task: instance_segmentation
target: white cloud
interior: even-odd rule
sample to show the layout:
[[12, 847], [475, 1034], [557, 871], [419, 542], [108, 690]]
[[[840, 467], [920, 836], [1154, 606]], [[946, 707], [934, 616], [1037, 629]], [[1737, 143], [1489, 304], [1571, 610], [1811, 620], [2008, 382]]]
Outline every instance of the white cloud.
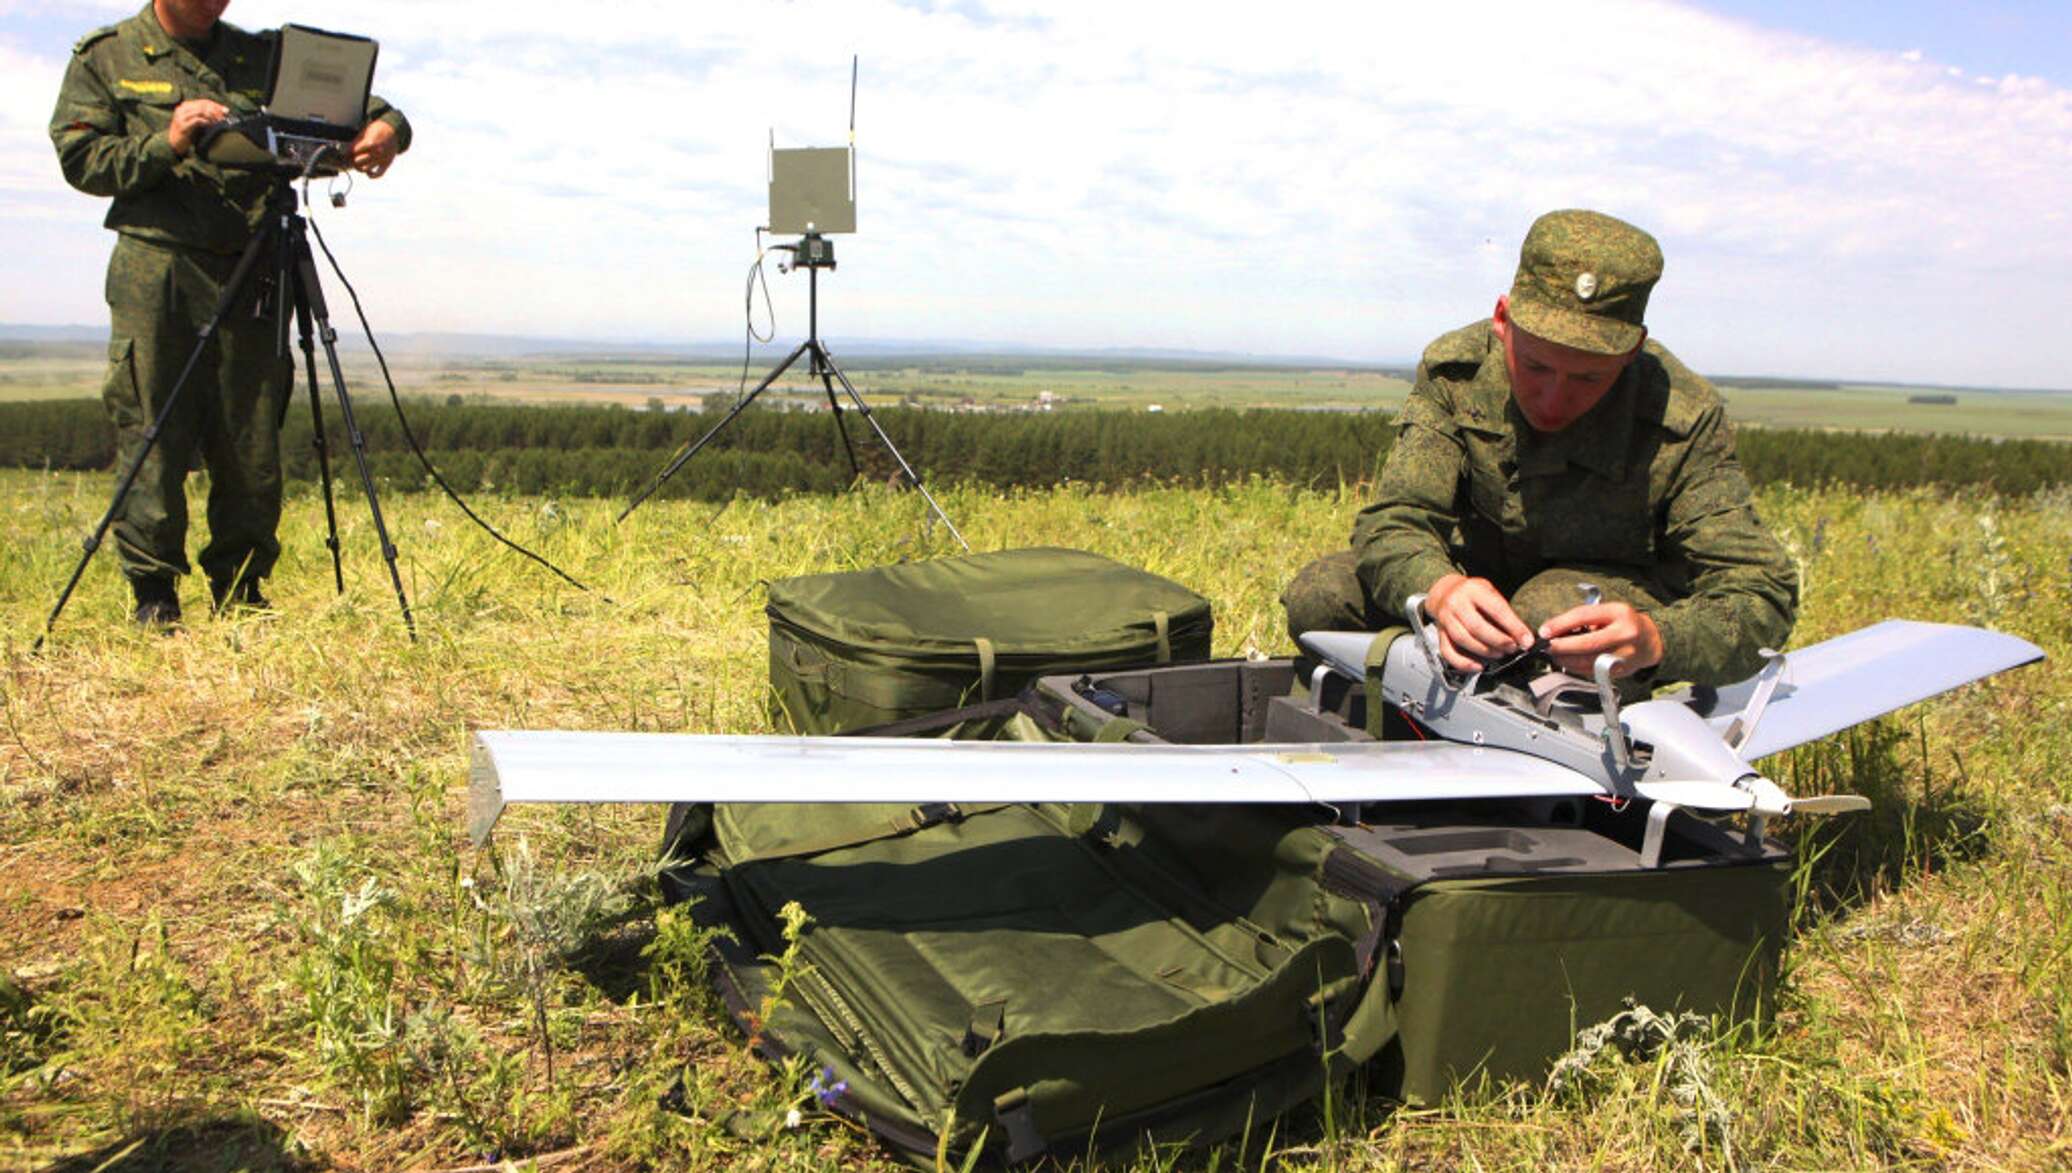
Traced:
[[[843, 142], [850, 51], [863, 58], [858, 104], [862, 233], [838, 243], [843, 267], [824, 284], [829, 337], [955, 337], [1045, 344], [1183, 346], [1402, 358], [1435, 333], [1488, 310], [1530, 217], [1556, 205], [1599, 206], [1657, 231], [1671, 261], [1653, 319], [1659, 337], [1704, 368], [2072, 385], [2029, 333], [2057, 314], [2072, 247], [2072, 95], [2038, 78], [1996, 77], [1968, 85], [1928, 49], [1886, 54], [1773, 32], [1670, 3], [1290, 6], [1275, 15], [1178, 3], [902, 5], [876, 0], [685, 6], [634, 0], [588, 4], [370, 0], [349, 5], [239, 0], [230, 16], [249, 27], [295, 18], [382, 38], [381, 90], [410, 112], [420, 147], [323, 223], [383, 326], [718, 340], [736, 336], [751, 229], [763, 216], [763, 146]], [[57, 186], [42, 126], [62, 61], [5, 47], [17, 4], [0, 6], [0, 248], [34, 247], [58, 270], [94, 272], [103, 252], [88, 201]], [[0, 288], [0, 320], [94, 320], [99, 278], [55, 277], [49, 288]], [[32, 6], [38, 20], [74, 14], [81, 29], [134, 6], [77, 2]], [[774, 279], [785, 326], [804, 315], [799, 282]]]

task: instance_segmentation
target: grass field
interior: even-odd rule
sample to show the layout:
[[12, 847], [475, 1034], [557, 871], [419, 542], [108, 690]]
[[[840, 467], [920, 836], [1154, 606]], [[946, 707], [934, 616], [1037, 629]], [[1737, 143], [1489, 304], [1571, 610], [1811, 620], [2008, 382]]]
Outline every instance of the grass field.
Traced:
[[[105, 500], [107, 477], [0, 473], [0, 610], [6, 633], [0, 739], [0, 1168], [455, 1169], [513, 1156], [552, 1170], [894, 1168], [891, 1158], [754, 1061], [699, 987], [697, 941], [678, 912], [657, 909], [646, 871], [660, 832], [659, 810], [514, 811], [499, 830], [495, 858], [468, 850], [460, 828], [467, 732], [479, 727], [764, 731], [762, 580], [954, 552], [913, 496], [885, 491], [714, 508], [658, 502], [614, 528], [612, 501], [485, 499], [485, 515], [595, 588], [580, 593], [494, 546], [437, 497], [386, 497], [422, 637], [407, 643], [360, 503], [341, 501], [348, 593], [332, 595], [320, 504], [304, 490], [289, 503], [273, 615], [193, 620], [172, 638], [132, 631], [112, 557], [103, 552], [43, 655], [27, 650]], [[1873, 813], [1798, 828], [1807, 891], [1774, 1028], [1718, 1034], [1643, 1063], [1603, 1056], [1563, 1092], [1518, 1085], [1432, 1109], [1396, 1110], [1359, 1090], [1211, 1154], [1141, 1158], [1133, 1168], [2066, 1168], [2072, 1146], [2072, 497], [2001, 500], [1933, 492], [1865, 496], [1777, 489], [1760, 502], [1806, 568], [1800, 644], [1893, 616], [1990, 624], [2039, 642], [2052, 659], [1771, 764], [1800, 794], [1853, 785], [1878, 800]], [[1259, 483], [1217, 492], [937, 491], [974, 546], [1079, 545], [1179, 579], [1213, 598], [1219, 655], [1283, 648], [1276, 591], [1301, 561], [1342, 543], [1359, 498]], [[536, 911], [564, 909], [569, 934], [541, 934]], [[535, 996], [558, 1060], [548, 1083]]]

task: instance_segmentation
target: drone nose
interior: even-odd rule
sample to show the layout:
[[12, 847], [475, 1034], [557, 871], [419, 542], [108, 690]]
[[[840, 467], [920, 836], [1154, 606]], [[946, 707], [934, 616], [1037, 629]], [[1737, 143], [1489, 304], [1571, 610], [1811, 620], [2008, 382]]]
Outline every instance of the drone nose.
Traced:
[[1792, 813], [1797, 801], [1768, 778], [1752, 774], [1745, 784], [1753, 797], [1751, 813], [1771, 817], [1781, 817]]

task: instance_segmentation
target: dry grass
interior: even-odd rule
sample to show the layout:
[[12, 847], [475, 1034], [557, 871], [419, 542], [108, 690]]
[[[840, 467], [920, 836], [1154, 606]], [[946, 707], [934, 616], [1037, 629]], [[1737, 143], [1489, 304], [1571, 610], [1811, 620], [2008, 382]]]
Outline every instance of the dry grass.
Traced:
[[[439, 1168], [535, 1154], [548, 1169], [889, 1167], [883, 1151], [832, 1121], [777, 1127], [801, 1089], [749, 1060], [697, 987], [696, 935], [655, 907], [647, 873], [661, 818], [648, 810], [514, 812], [492, 857], [465, 849], [460, 818], [467, 730], [481, 726], [746, 731], [765, 730], [761, 580], [954, 552], [912, 497], [882, 491], [771, 504], [653, 504], [615, 529], [609, 502], [486, 501], [491, 519], [597, 588], [577, 592], [491, 545], [437, 498], [387, 497], [422, 640], [405, 641], [361, 504], [341, 501], [349, 592], [333, 597], [316, 500], [291, 501], [272, 615], [193, 621], [170, 639], [132, 631], [112, 559], [102, 555], [42, 657], [26, 653], [107, 491], [104, 479], [8, 473], [0, 478], [0, 605], [8, 633], [0, 691], [0, 1166], [37, 1167], [67, 1158], [218, 1168]], [[1687, 1165], [2061, 1167], [2072, 1160], [2072, 782], [2072, 501], [1784, 491], [1763, 502], [1808, 565], [1803, 643], [1889, 615], [1993, 623], [2043, 644], [2054, 660], [1793, 757], [1785, 777], [1857, 786], [1881, 801], [1874, 815], [1809, 832], [1806, 907], [1778, 1023], [1767, 1034], [1706, 1039], [1703, 1068], [1732, 1119], [1694, 1154], [1662, 1064], [1600, 1061], [1576, 1087], [1499, 1089], [1434, 1111], [1399, 1112], [1353, 1088], [1328, 1114], [1303, 1113], [1186, 1167], [1576, 1165], [1621, 1169]], [[1220, 654], [1282, 647], [1276, 591], [1299, 561], [1342, 542], [1357, 499], [1256, 484], [1219, 492], [944, 494], [943, 501], [977, 549], [1056, 543], [1092, 549], [1180, 579], [1215, 600]]]

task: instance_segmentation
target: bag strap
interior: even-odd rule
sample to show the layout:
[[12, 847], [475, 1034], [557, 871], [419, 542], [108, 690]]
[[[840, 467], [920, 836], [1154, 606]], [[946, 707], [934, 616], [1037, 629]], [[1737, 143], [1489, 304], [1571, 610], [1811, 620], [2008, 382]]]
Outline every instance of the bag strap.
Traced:
[[1132, 719], [1118, 717], [1100, 726], [1092, 739], [1095, 744], [1107, 744], [1123, 742], [1133, 734], [1150, 728], [1143, 722]]
[[936, 825], [961, 822], [968, 818], [1007, 808], [1013, 803], [993, 803], [966, 807], [955, 803], [930, 803], [912, 808], [878, 825], [861, 827], [837, 834], [807, 840], [774, 850], [750, 854], [730, 861], [735, 866], [773, 860], [799, 858], [912, 834]]
[[991, 640], [983, 637], [976, 637], [973, 641], [976, 647], [980, 666], [980, 701], [987, 702], [992, 701], [995, 676], [996, 656], [994, 645]]
[[1007, 1000], [1003, 998], [974, 1006], [960, 1048], [965, 1056], [974, 1059], [1001, 1040], [1006, 1032], [1004, 1016]]
[[1157, 644], [1157, 663], [1168, 664], [1172, 662], [1172, 650], [1170, 636], [1170, 618], [1167, 612], [1161, 610], [1153, 612], [1153, 618]]
[[1370, 924], [1354, 944], [1356, 960], [1363, 975], [1370, 972], [1378, 955], [1395, 940], [1401, 929], [1401, 920], [1407, 897], [1422, 881], [1393, 871], [1365, 857], [1345, 843], [1339, 842], [1325, 855], [1320, 878], [1323, 887], [1334, 894], [1363, 903], [1369, 908]]
[[939, 712], [933, 712], [842, 732], [842, 736], [901, 737], [917, 734], [930, 734], [943, 727], [967, 721], [988, 719], [1022, 713], [1039, 718], [1040, 712], [1025, 704], [1022, 697], [1016, 696]]

